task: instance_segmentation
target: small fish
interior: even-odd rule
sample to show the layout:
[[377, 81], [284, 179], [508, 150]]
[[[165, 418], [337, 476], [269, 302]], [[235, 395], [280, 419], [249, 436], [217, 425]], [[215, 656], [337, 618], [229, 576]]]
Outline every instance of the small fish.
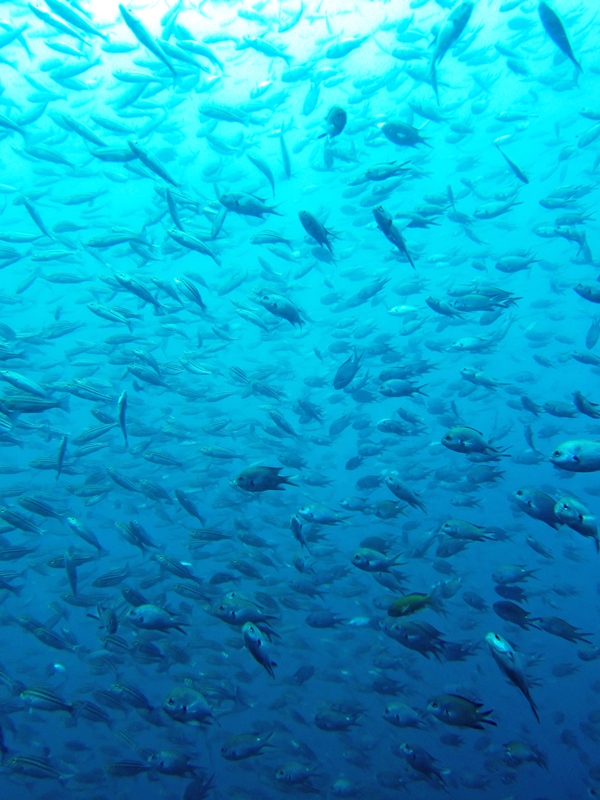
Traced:
[[257, 662], [262, 665], [269, 675], [275, 679], [274, 667], [278, 665], [272, 660], [270, 656], [262, 634], [255, 624], [246, 621], [242, 628], [243, 641], [245, 646]]
[[547, 3], [542, 0], [538, 6], [538, 10], [541, 22], [545, 30], [548, 35], [561, 51], [575, 66], [579, 72], [583, 72], [582, 68], [576, 58], [571, 47], [567, 33], [560, 18]]
[[531, 696], [529, 685], [520, 656], [511, 646], [508, 642], [499, 635], [492, 632], [486, 635], [486, 641], [490, 649], [491, 654], [505, 676], [520, 690], [527, 700], [536, 719], [539, 724], [540, 720], [538, 709]]
[[510, 168], [515, 175], [522, 183], [529, 184], [529, 180], [519, 167], [508, 157], [500, 147], [500, 145], [496, 142], [496, 146], [500, 153], [503, 157]]
[[483, 723], [496, 726], [496, 722], [488, 718], [492, 711], [482, 711], [482, 705], [459, 695], [451, 694], [443, 694], [435, 697], [428, 702], [427, 708], [439, 721], [451, 726], [471, 728], [483, 730]]

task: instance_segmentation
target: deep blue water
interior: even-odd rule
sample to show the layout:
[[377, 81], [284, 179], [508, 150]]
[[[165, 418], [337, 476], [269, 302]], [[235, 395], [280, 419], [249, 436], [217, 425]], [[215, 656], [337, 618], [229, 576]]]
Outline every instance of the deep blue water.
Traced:
[[[0, 367], [0, 622], [1, 797], [6, 798], [275, 798], [279, 796], [390, 798], [397, 796], [550, 800], [596, 796], [600, 788], [600, 691], [598, 619], [599, 371], [598, 197], [600, 110], [597, 9], [591, 3], [449, 2], [163, 2], [120, 9], [114, 2], [2, 2], [0, 41]], [[501, 636], [509, 653], [494, 657], [485, 635]]]

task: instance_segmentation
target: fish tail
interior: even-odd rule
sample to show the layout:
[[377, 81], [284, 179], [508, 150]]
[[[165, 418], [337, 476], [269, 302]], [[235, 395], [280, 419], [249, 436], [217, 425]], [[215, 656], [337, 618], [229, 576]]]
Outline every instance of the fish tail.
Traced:
[[527, 693], [527, 698], [530, 705], [532, 711], [538, 723], [541, 723], [540, 716], [539, 718], [538, 708], [534, 701], [528, 691]]
[[432, 59], [432, 61], [430, 70], [431, 84], [435, 94], [438, 105], [440, 105], [439, 96], [439, 90], [437, 78], [437, 73], [435, 63]]

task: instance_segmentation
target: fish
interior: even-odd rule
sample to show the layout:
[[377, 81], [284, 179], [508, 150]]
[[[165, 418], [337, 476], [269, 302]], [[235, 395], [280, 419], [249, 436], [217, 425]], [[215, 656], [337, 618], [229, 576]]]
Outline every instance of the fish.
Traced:
[[525, 184], [529, 184], [529, 179], [522, 171], [504, 152], [500, 147], [500, 145], [496, 142], [496, 146], [502, 156], [512, 171], [515, 175], [521, 182]]
[[203, 694], [192, 686], [176, 686], [169, 692], [162, 705], [164, 712], [172, 719], [183, 724], [195, 726], [207, 724], [212, 720], [212, 709]]
[[589, 440], [569, 440], [561, 444], [555, 449], [550, 457], [550, 461], [554, 467], [570, 472], [592, 472], [600, 470], [600, 443]]
[[168, 611], [153, 604], [143, 604], [129, 610], [128, 618], [132, 625], [143, 630], [152, 630], [167, 631], [171, 629], [177, 630], [181, 633], [185, 633], [182, 622], [172, 617]]
[[163, 63], [174, 76], [176, 72], [170, 60], [165, 54], [158, 42], [153, 38], [144, 25], [134, 14], [123, 5], [119, 3], [119, 10], [126, 25], [138, 41]]
[[273, 731], [264, 735], [247, 733], [243, 733], [233, 736], [226, 741], [221, 748], [221, 756], [229, 761], [239, 761], [256, 756], [261, 755], [264, 747], [274, 747], [269, 741], [273, 735]]
[[592, 614], [598, 600], [594, 551], [599, 552], [600, 392], [596, 391], [599, 335], [597, 189], [600, 131], [595, 5], [568, 0], [489, 3], [411, 0], [410, 8], [311, 2], [114, 4], [34, 0], [9, 4], [0, 22], [2, 182], [0, 188], [0, 595], [3, 644], [0, 756], [5, 779], [33, 797], [67, 794], [200, 798], [305, 795], [368, 798], [422, 784], [422, 794], [480, 789], [492, 796], [585, 796], [600, 783], [592, 756], [600, 735], [594, 666], [600, 655]]
[[442, 592], [440, 587], [435, 587], [432, 591], [426, 594], [415, 592], [408, 594], [394, 600], [389, 606], [387, 612], [388, 616], [395, 617], [402, 617], [411, 615], [419, 611], [429, 607], [438, 611], [444, 610], [441, 604], [441, 598]]
[[275, 677], [274, 668], [278, 664], [273, 661], [269, 654], [263, 638], [262, 634], [255, 624], [251, 622], [246, 622], [242, 627], [242, 633], [244, 644], [247, 649], [252, 656], [266, 671], [274, 680]]
[[472, 728], [483, 730], [483, 723], [497, 727], [497, 723], [488, 717], [493, 711], [481, 711], [482, 705], [459, 695], [446, 694], [434, 697], [428, 703], [427, 708], [439, 721], [451, 726]]
[[338, 106], [333, 106], [329, 111], [326, 118], [326, 131], [318, 136], [319, 139], [326, 137], [330, 139], [336, 137], [342, 133], [347, 123], [347, 112], [342, 108]]
[[402, 253], [413, 269], [416, 269], [413, 259], [408, 250], [407, 246], [400, 230], [396, 227], [390, 214], [380, 205], [373, 209], [373, 214], [378, 228], [390, 242], [396, 246], [398, 250]]
[[423, 778], [438, 788], [446, 784], [443, 771], [440, 767], [436, 766], [436, 760], [423, 746], [416, 744], [407, 742], [403, 742], [398, 746], [399, 754], [404, 757], [412, 769], [424, 777]]
[[520, 690], [527, 700], [536, 719], [540, 723], [538, 708], [532, 698], [528, 681], [520, 655], [505, 639], [498, 634], [490, 632], [485, 637], [491, 653], [494, 659], [505, 676]]
[[541, 22], [544, 29], [548, 35], [561, 51], [574, 65], [580, 73], [583, 72], [582, 68], [575, 56], [571, 47], [568, 36], [561, 20], [557, 13], [543, 0], [538, 4], [538, 11]]

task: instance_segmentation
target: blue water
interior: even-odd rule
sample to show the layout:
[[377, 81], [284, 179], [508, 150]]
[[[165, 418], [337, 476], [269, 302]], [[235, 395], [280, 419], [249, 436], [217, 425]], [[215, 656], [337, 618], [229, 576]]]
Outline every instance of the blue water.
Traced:
[[[164, 2], [121, 9], [114, 2], [3, 3], [0, 36], [0, 305], [0, 444], [1, 794], [3, 798], [274, 798], [280, 796], [391, 798], [397, 796], [550, 800], [594, 796], [600, 791], [597, 542], [599, 415], [597, 183], [600, 165], [599, 43], [595, 7], [562, 0], [550, 11], [534, 2], [433, 3]], [[485, 635], [503, 639], [509, 655], [494, 655]], [[517, 502], [524, 489], [544, 510]], [[460, 716], [440, 720], [439, 700]], [[583, 443], [592, 456], [565, 458]], [[561, 502], [576, 516], [557, 516]]]

